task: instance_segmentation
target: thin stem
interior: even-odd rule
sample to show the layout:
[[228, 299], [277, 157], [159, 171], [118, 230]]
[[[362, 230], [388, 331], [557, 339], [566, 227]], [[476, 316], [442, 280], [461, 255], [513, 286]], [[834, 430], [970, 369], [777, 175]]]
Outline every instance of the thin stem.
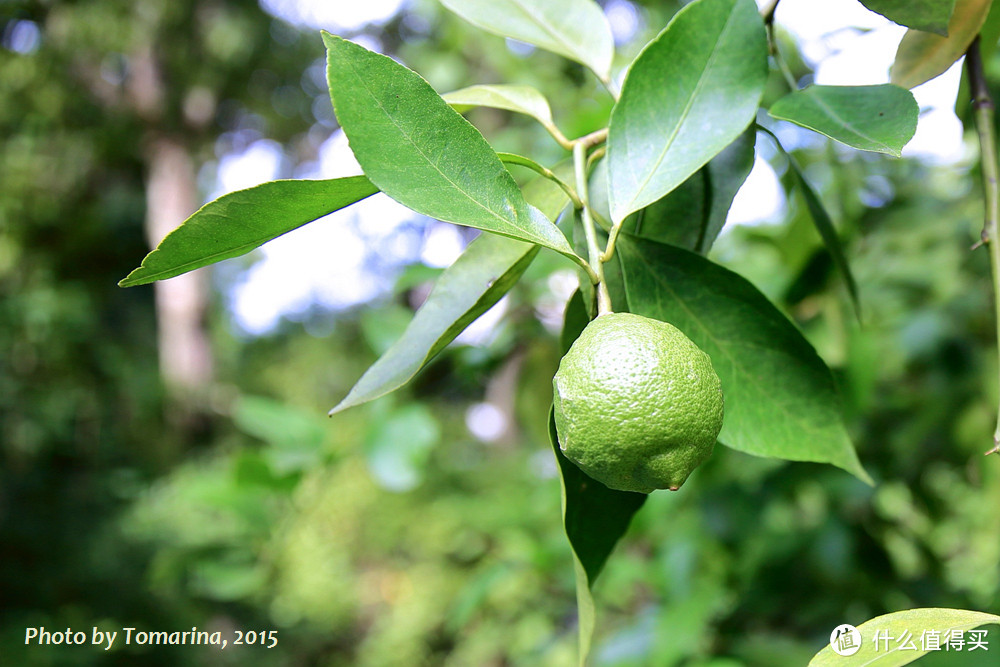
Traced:
[[601, 256], [601, 262], [608, 262], [613, 256], [617, 239], [623, 226], [624, 219], [611, 227], [608, 242], [604, 251]]
[[783, 76], [790, 90], [793, 92], [800, 90], [797, 82], [781, 53], [775, 33], [774, 28], [774, 12], [777, 7], [778, 0], [776, 0], [772, 6], [763, 14], [765, 23], [769, 52]]
[[575, 208], [581, 208], [582, 204], [575, 190], [561, 179], [553, 172], [549, 169], [529, 158], [515, 154], [502, 152], [496, 153], [503, 163], [508, 164], [512, 164], [528, 168], [557, 184], [567, 195], [573, 203]]
[[761, 16], [764, 19], [765, 25], [769, 26], [773, 24], [775, 11], [780, 1], [781, 0], [771, 0], [769, 4], [767, 4], [760, 9]]
[[596, 162], [603, 157], [604, 157], [607, 151], [607, 146], [600, 146], [589, 155], [587, 159], [587, 167], [588, 173]]
[[[991, 267], [997, 323], [997, 343], [1000, 350], [1000, 235], [997, 230], [1000, 225], [1000, 180], [994, 125], [994, 104], [989, 91], [983, 68], [978, 35], [973, 41], [966, 54], [966, 64], [973, 100], [972, 104], [974, 121], [980, 144], [981, 156], [981, 169], [984, 192], [984, 226], [982, 237], [990, 251]], [[998, 421], [994, 436], [994, 447], [985, 454], [1000, 453], [1000, 406], [998, 406]]]
[[611, 312], [611, 302], [604, 276], [601, 252], [598, 246], [597, 236], [594, 222], [591, 215], [587, 182], [586, 155], [588, 146], [584, 141], [578, 140], [573, 149], [574, 166], [577, 190], [583, 205], [580, 210], [586, 239], [590, 267], [597, 279], [595, 283], [597, 294], [598, 316]]
[[608, 134], [608, 128], [605, 127], [578, 138], [572, 142], [574, 147], [579, 144], [583, 145], [584, 149], [588, 149], [606, 141]]
[[560, 146], [566, 150], [572, 150], [573, 142], [564, 135], [554, 123], [547, 122], [543, 122], [542, 125], [556, 141]]

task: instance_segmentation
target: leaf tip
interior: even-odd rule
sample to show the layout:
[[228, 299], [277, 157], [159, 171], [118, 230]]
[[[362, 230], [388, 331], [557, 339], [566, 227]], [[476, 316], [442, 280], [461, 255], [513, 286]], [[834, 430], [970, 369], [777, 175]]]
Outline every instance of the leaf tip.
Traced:
[[143, 280], [140, 276], [136, 276], [141, 272], [142, 268], [141, 266], [132, 271], [125, 277], [118, 282], [117, 286], [121, 288], [126, 288], [140, 285], [150, 281]]

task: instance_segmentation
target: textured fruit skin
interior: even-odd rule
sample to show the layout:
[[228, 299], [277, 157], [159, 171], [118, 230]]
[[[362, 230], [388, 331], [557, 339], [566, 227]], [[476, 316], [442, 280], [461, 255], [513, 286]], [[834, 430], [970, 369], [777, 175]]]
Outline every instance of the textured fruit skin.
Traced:
[[667, 323], [628, 313], [608, 313], [591, 321], [563, 358], [553, 380], [555, 424], [562, 452], [590, 476], [613, 489], [645, 493], [658, 489], [678, 489], [698, 465], [710, 456], [723, 422], [723, 398], [719, 379], [707, 354], [675, 327]]

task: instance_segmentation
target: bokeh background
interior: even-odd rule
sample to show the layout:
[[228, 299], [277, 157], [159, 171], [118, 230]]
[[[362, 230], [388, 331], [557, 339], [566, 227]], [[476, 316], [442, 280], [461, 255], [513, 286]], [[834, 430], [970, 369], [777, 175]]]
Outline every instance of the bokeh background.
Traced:
[[[430, 0], [237, 0], [0, 1], [0, 663], [7, 665], [573, 665], [577, 658], [572, 558], [560, 524], [559, 483], [545, 428], [563, 304], [577, 283], [571, 263], [542, 252], [518, 287], [401, 392], [329, 419], [324, 415], [401, 332], [439, 273], [472, 237], [469, 231], [420, 218], [380, 196], [298, 230], [243, 258], [153, 287], [116, 288], [157, 239], [212, 197], [273, 178], [341, 176], [355, 169], [326, 95], [321, 27], [399, 58], [442, 92], [475, 83], [518, 82], [544, 90], [565, 133], [573, 137], [603, 125], [611, 100], [579, 66], [472, 28]], [[825, 644], [834, 625], [911, 607], [944, 605], [1000, 613], [1000, 462], [981, 456], [991, 445], [998, 396], [996, 339], [987, 252], [968, 250], [980, 232], [982, 210], [975, 143], [953, 111], [959, 71], [916, 91], [924, 109], [919, 136], [903, 160], [867, 156], [762, 117], [801, 161], [838, 225], [862, 292], [863, 324], [859, 326], [804, 206], [787, 187], [786, 164], [762, 135], [757, 165], [711, 258], [746, 275], [799, 325], [835, 371], [860, 457], [879, 485], [871, 489], [836, 468], [752, 458], [721, 447], [678, 494], [653, 493], [597, 583], [596, 665], [799, 666]], [[777, 15], [782, 48], [801, 82], [864, 83], [883, 80], [899, 32], [850, 0], [826, 3], [784, 0]], [[279, 630], [277, 648], [25, 647], [25, 627], [89, 629]], [[680, 2], [600, 1], [615, 28], [621, 67], [665, 24]], [[557, 145], [527, 119], [482, 109], [469, 116], [498, 149], [528, 154], [548, 165], [564, 157]], [[991, 665], [1000, 646], [994, 627], [990, 653], [936, 654], [921, 664]], [[987, 73], [1000, 94], [1000, 63], [990, 61]], [[769, 99], [785, 92], [775, 76]]]

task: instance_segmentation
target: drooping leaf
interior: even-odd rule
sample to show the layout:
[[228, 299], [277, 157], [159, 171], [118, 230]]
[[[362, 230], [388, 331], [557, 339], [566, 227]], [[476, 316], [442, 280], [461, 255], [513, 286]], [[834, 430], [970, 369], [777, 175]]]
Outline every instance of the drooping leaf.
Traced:
[[756, 133], [754, 128], [749, 128], [707, 164], [669, 194], [632, 216], [623, 229], [637, 235], [704, 254], [708, 252], [724, 225], [730, 208], [737, 192], [753, 168]]
[[860, 318], [861, 309], [857, 286], [835, 227], [826, 209], [818, 195], [808, 183], [800, 167], [791, 155], [786, 154], [796, 183], [805, 202], [811, 218], [821, 237], [828, 252], [839, 272], [843, 278], [856, 314]]
[[[861, 636], [860, 649], [851, 655], [838, 655], [829, 644], [815, 655], [809, 663], [809, 667], [899, 667], [910, 663], [932, 651], [945, 650], [953, 633], [958, 633], [963, 641], [958, 644], [958, 651], [969, 651], [967, 631], [986, 624], [1000, 624], [1000, 616], [976, 611], [942, 608], [918, 608], [888, 614], [874, 618], [856, 627]], [[986, 643], [986, 651], [993, 647]]]
[[948, 34], [948, 25], [956, 0], [860, 0], [864, 6], [898, 24], [910, 28], [938, 34], [943, 36]]
[[387, 57], [324, 32], [328, 55], [328, 80], [335, 113], [364, 172], [384, 193], [415, 211], [448, 222], [465, 225], [548, 247], [570, 256], [574, 256], [565, 237], [552, 222], [525, 200], [514, 180], [481, 134], [448, 104], [419, 75]]
[[330, 415], [390, 393], [405, 384], [429, 361], [480, 315], [494, 305], [519, 279], [537, 253], [538, 247], [501, 236], [483, 235], [474, 240], [453, 265], [443, 272], [427, 299], [418, 311], [400, 339], [368, 369], [343, 400], [330, 411]]
[[755, 116], [767, 78], [767, 46], [764, 26], [753, 0], [696, 0], [679, 11], [662, 33], [647, 45], [631, 66], [610, 119], [608, 145], [610, 208], [613, 222], [621, 222], [628, 215], [656, 201], [678, 186], [740, 135]]
[[[554, 416], [550, 413], [549, 426], [550, 442], [559, 465], [564, 526], [573, 551], [577, 592], [580, 665], [584, 665], [590, 650], [595, 623], [595, 609], [591, 589], [617, 543], [626, 531], [632, 518], [648, 497], [644, 494], [612, 490], [588, 476], [561, 453], [555, 428]], [[561, 342], [564, 354], [589, 322], [583, 301], [578, 290], [567, 305]]]
[[830, 371], [802, 335], [755, 287], [738, 275], [686, 250], [624, 234], [618, 245], [629, 309], [634, 313], [673, 323], [709, 355], [721, 380], [725, 401], [725, 419], [719, 440], [728, 446], [751, 454], [792, 460], [831, 463], [870, 483], [870, 478], [861, 466], [849, 438], [839, 408], [840, 402]]
[[140, 266], [119, 282], [119, 286], [128, 287], [171, 278], [212, 263], [242, 255], [279, 236], [376, 193], [378, 189], [363, 175], [329, 180], [284, 180], [268, 182], [248, 189], [227, 194], [205, 205], [164, 238], [157, 247], [146, 256]]
[[610, 27], [600, 7], [591, 0], [440, 0], [443, 5], [469, 22], [486, 31], [525, 42], [567, 57], [588, 67], [603, 81], [609, 80], [614, 47], [614, 42]]
[[530, 116], [547, 128], [554, 127], [550, 106], [546, 98], [536, 89], [530, 86], [502, 84], [493, 85], [475, 85], [445, 94], [441, 97], [457, 111], [461, 113], [475, 107], [487, 107], [506, 110]]
[[914, 135], [918, 120], [919, 108], [912, 94], [906, 89], [890, 84], [864, 86], [829, 86], [813, 85], [785, 96], [773, 104], [769, 112], [775, 119], [786, 120], [815, 131], [854, 148], [883, 153], [899, 157], [902, 149]]
[[956, 0], [946, 37], [918, 30], [908, 30], [900, 42], [891, 71], [890, 82], [905, 88], [912, 88], [938, 76], [943, 73], [963, 55], [983, 25], [993, 0]]

